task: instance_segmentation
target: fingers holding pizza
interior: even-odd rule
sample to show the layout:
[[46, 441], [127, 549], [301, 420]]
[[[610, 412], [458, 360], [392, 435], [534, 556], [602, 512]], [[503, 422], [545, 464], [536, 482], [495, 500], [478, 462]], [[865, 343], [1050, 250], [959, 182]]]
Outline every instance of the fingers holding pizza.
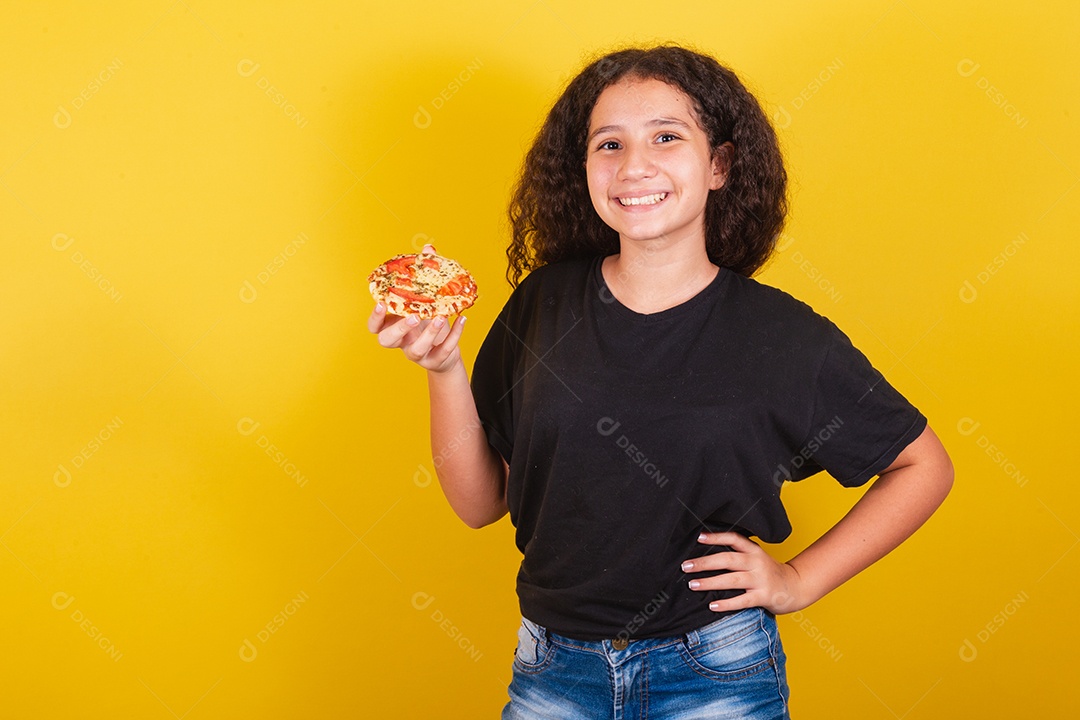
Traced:
[[[411, 315], [406, 318], [398, 318], [378, 332], [380, 344], [390, 348], [400, 348], [408, 359], [431, 371], [444, 372], [453, 368], [460, 360], [460, 351], [458, 344], [464, 325], [464, 316], [459, 316], [452, 325], [448, 324], [448, 319], [442, 316], [422, 320], [415, 315]], [[376, 309], [372, 316], [387, 316], [386, 311]]]
[[[420, 254], [395, 256], [375, 269], [368, 278], [371, 292], [376, 301], [376, 306], [368, 320], [368, 329], [377, 335], [382, 347], [402, 349], [407, 358], [431, 371], [446, 372], [461, 360], [458, 343], [466, 319], [460, 312], [472, 305], [477, 297], [476, 285], [470, 274], [455, 261], [437, 255], [433, 246], [427, 243]], [[457, 319], [451, 323], [449, 317], [455, 314]]]

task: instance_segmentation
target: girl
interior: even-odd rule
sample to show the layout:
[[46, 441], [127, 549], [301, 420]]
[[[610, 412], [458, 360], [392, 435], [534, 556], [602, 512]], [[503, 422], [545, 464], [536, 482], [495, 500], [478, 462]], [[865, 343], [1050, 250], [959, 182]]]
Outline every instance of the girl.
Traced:
[[[776, 615], [803, 609], [896, 547], [931, 515], [952, 487], [952, 464], [924, 415], [891, 386], [834, 324], [794, 297], [750, 278], [772, 254], [786, 213], [786, 175], [774, 133], [757, 102], [732, 72], [706, 55], [671, 45], [613, 52], [586, 66], [555, 103], [528, 154], [510, 206], [509, 280], [514, 289], [478, 351], [470, 384], [458, 347], [465, 319], [389, 317], [380, 305], [370, 315], [369, 330], [428, 370], [433, 452], [457, 441], [437, 472], [451, 508], [472, 528], [493, 523], [509, 512], [523, 560], [516, 580], [522, 618], [504, 718], [788, 718], [790, 695]], [[789, 562], [777, 562], [749, 537], [781, 543], [792, 531], [779, 496], [783, 482], [801, 480], [824, 470], [849, 488], [881, 476], [837, 525]]]

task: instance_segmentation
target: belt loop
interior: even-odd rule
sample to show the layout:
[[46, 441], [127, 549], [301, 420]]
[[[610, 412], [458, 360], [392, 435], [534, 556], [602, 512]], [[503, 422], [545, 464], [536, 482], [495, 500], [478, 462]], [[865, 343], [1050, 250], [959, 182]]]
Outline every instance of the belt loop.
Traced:
[[688, 649], [694, 648], [699, 642], [699, 633], [697, 629], [693, 629], [683, 634], [683, 639]]

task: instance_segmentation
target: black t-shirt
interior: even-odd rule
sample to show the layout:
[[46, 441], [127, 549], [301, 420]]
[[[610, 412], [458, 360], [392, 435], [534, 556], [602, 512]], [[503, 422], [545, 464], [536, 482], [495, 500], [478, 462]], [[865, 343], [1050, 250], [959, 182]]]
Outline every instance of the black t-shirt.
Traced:
[[510, 464], [507, 501], [522, 561], [516, 582], [521, 614], [558, 634], [586, 640], [673, 636], [703, 626], [730, 612], [711, 612], [708, 602], [742, 594], [744, 590], [692, 591], [687, 581], [718, 572], [684, 574], [681, 561], [730, 548], [697, 543], [699, 532], [733, 530], [771, 544], [783, 541], [792, 531], [779, 494], [784, 481], [798, 481], [825, 470], [844, 486], [858, 487], [885, 469], [926, 426], [927, 418], [895, 390], [832, 322], [786, 292], [722, 268], [707, 287], [684, 303], [656, 313], [640, 314], [619, 303], [605, 285], [598, 258], [559, 262], [534, 270], [519, 283], [490, 329], [475, 359], [471, 387], [488, 441]]

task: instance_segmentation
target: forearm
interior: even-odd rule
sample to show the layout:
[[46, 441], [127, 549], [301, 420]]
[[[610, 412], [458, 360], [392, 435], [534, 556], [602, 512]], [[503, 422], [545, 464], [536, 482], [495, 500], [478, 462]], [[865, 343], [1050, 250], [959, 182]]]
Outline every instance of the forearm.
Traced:
[[916, 531], [941, 504], [951, 488], [953, 477], [952, 464], [940, 462], [908, 465], [881, 475], [842, 519], [816, 541], [788, 562], [798, 573], [803, 594], [801, 603], [804, 607], [816, 601], [890, 552]]
[[505, 467], [502, 460], [488, 442], [479, 419], [464, 365], [460, 361], [445, 372], [428, 371], [431, 419], [431, 444], [436, 473], [445, 496], [455, 513], [470, 527], [478, 528], [496, 521], [506, 514], [505, 491]]

